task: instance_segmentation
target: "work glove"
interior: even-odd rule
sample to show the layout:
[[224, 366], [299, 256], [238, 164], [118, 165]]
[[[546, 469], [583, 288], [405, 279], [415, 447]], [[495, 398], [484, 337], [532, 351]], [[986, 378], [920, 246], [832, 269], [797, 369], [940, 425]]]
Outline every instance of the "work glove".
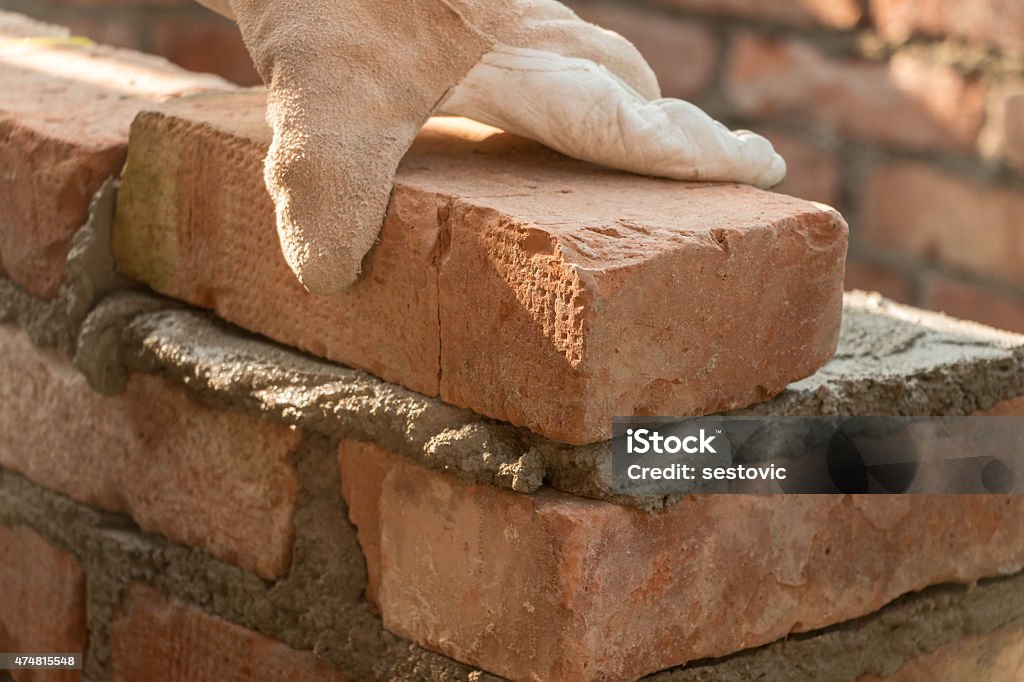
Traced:
[[267, 118], [274, 136], [265, 164], [265, 183], [274, 203], [283, 256], [302, 284], [314, 294], [339, 293], [357, 281], [362, 261], [379, 235], [399, 163], [430, 114], [463, 115], [540, 142], [569, 156], [631, 172], [681, 180], [730, 181], [770, 187], [784, 179], [785, 164], [766, 139], [746, 131], [731, 132], [691, 103], [661, 97], [656, 77], [638, 51], [621, 36], [586, 22], [554, 0], [199, 0], [238, 22], [244, 41], [269, 91]]

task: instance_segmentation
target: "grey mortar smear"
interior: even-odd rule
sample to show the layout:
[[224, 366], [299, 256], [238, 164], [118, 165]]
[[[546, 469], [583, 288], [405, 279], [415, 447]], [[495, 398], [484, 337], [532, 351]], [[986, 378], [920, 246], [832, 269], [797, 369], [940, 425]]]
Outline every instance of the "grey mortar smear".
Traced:
[[[86, 321], [76, 363], [102, 391], [118, 390], [121, 382], [103, 378], [115, 366], [127, 371], [163, 372], [212, 401], [257, 413], [329, 435], [367, 440], [473, 483], [494, 484], [521, 492], [533, 492], [543, 483], [573, 494], [656, 510], [672, 500], [611, 494], [610, 441], [582, 447], [559, 444], [520, 428], [500, 423], [378, 379], [366, 373], [316, 359], [237, 330], [205, 313], [187, 309], [153, 310], [160, 303], [138, 294], [119, 294], [104, 300]], [[851, 295], [848, 300], [840, 348], [835, 358], [815, 376], [797, 383], [775, 399], [738, 414], [823, 415], [876, 415], [967, 414], [1024, 393], [1024, 338], [895, 305], [876, 297]]]
[[128, 281], [116, 275], [111, 253], [111, 228], [115, 203], [117, 183], [112, 179], [107, 179], [91, 200], [87, 222], [74, 236], [66, 267], [64, 280], [54, 301], [44, 301], [22, 290], [10, 280], [0, 277], [0, 321], [10, 321], [25, 329], [35, 344], [57, 348], [69, 354], [74, 352], [79, 330], [86, 316], [98, 300], [117, 289], [129, 286]]
[[[115, 274], [109, 244], [115, 186], [108, 182], [93, 201], [88, 222], [75, 238], [65, 283], [56, 302], [41, 301], [23, 292], [7, 280], [0, 279], [0, 318], [24, 326], [36, 343], [65, 349], [96, 390], [110, 394], [121, 390], [128, 371], [162, 372], [192, 389], [206, 400], [248, 411], [331, 436], [366, 440], [472, 483], [490, 484], [529, 494], [545, 484], [572, 494], [655, 511], [680, 499], [612, 494], [610, 441], [584, 446], [566, 445], [385, 382], [366, 373], [303, 354], [248, 333], [183, 304], [140, 292]], [[1024, 337], [895, 304], [873, 294], [847, 294], [839, 348], [834, 358], [815, 375], [793, 384], [773, 400], [733, 414], [818, 415], [964, 415], [1024, 394]]]

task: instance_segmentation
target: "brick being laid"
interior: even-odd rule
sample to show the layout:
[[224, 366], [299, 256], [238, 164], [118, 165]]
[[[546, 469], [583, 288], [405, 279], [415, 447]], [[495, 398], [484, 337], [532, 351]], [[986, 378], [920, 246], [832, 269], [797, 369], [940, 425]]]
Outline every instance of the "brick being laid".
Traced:
[[582, 444], [609, 438], [611, 416], [638, 414], [703, 414], [747, 405], [774, 396], [789, 383], [812, 374], [834, 351], [838, 335], [847, 227], [838, 213], [821, 205], [736, 185], [685, 184], [622, 174], [576, 162], [490, 128], [445, 118], [429, 123], [402, 165], [379, 242], [366, 260], [361, 281], [342, 295], [318, 298], [302, 290], [279, 254], [272, 207], [263, 187], [261, 165], [270, 136], [264, 121], [264, 93], [254, 91], [183, 98], [141, 114], [135, 122], [114, 231], [115, 256], [120, 270], [164, 294], [214, 310], [220, 317], [272, 339], [370, 372], [386, 380], [563, 442]]

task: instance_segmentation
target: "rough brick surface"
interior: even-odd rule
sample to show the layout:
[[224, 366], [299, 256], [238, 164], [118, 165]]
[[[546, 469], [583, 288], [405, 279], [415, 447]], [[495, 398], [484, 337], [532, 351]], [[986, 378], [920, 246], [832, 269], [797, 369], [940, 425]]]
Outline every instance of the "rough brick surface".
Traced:
[[221, 317], [274, 339], [371, 372], [387, 380], [564, 441], [589, 443], [609, 437], [611, 415], [642, 413], [693, 414], [762, 400], [820, 366], [835, 349], [847, 228], [837, 213], [806, 202], [741, 186], [685, 184], [626, 175], [572, 161], [530, 143], [461, 120], [434, 121], [404, 161], [380, 241], [367, 260], [360, 283], [331, 299], [309, 295], [298, 285], [279, 254], [271, 207], [262, 184], [261, 159], [269, 137], [263, 122], [263, 94], [210, 95], [180, 100], [137, 118], [114, 230], [115, 253], [120, 269], [165, 294], [214, 309]]
[[639, 49], [658, 77], [664, 96], [691, 99], [699, 96], [710, 86], [714, 78], [718, 55], [718, 43], [711, 29], [696, 22], [685, 21], [662, 13], [652, 13], [649, 8], [618, 5], [592, 0], [578, 0], [568, 3], [582, 18], [619, 33], [631, 41]]
[[299, 682], [342, 682], [348, 678], [309, 651], [296, 650], [277, 640], [209, 615], [198, 609], [167, 598], [149, 587], [137, 583], [131, 585], [127, 597], [112, 626], [110, 647], [112, 672], [111, 679], [117, 682], [136, 682], [142, 680], [161, 680], [165, 682], [277, 682], [284, 680]]
[[[357, 508], [373, 500], [349, 498], [353, 519], [376, 519], [379, 539], [379, 603], [386, 628], [423, 645], [514, 679], [627, 679], [695, 659], [720, 656], [871, 613], [899, 595], [942, 582], [971, 582], [985, 576], [1014, 573], [1024, 565], [1024, 500], [1014, 497], [978, 496], [843, 497], [839, 496], [692, 496], [669, 510], [654, 514], [546, 490], [530, 495], [465, 484], [383, 451], [343, 442], [342, 459], [382, 457], [390, 469], [382, 481], [378, 511]], [[359, 484], [360, 469], [346, 466], [342, 475], [354, 476]]]
[[[228, 86], [219, 79], [187, 73], [158, 58], [104, 47], [86, 47], [9, 41], [0, 44], [0, 161], [0, 195], [5, 198], [0, 208], [0, 256], [4, 269], [15, 282], [38, 296], [54, 298], [60, 285], [73, 233], [85, 223], [90, 199], [105, 179], [118, 174], [124, 161], [130, 121], [141, 108], [180, 93]], [[30, 22], [4, 12], [0, 16], [0, 36], [59, 34], [60, 29]]]
[[915, 163], [895, 163], [877, 168], [869, 175], [862, 194], [863, 213], [858, 236], [880, 248], [935, 259], [941, 262], [965, 268], [989, 277], [1002, 277], [1011, 281], [1024, 282], [1024, 269], [1021, 265], [1024, 248], [1024, 193], [1007, 188], [993, 188]]
[[990, 682], [1020, 682], [1024, 677], [1024, 624], [1019, 623], [988, 634], [970, 636], [940, 647], [934, 651], [906, 662], [894, 675], [883, 678], [872, 676], [861, 677], [857, 682], [962, 682], [970, 680]]
[[32, 346], [23, 332], [0, 324], [0, 444], [0, 463], [82, 502], [105, 509], [130, 513], [143, 528], [161, 533], [178, 542], [199, 547], [270, 579], [286, 573], [289, 564], [298, 484], [287, 456], [297, 446], [299, 435], [287, 426], [198, 404], [180, 387], [156, 375], [134, 375], [123, 395], [107, 398], [93, 392], [79, 373], [64, 358]]
[[[0, 584], [3, 594], [0, 604], [0, 652], [85, 653], [87, 642], [86, 615], [86, 582], [81, 566], [71, 553], [50, 544], [33, 530], [23, 527], [0, 526]], [[42, 681], [67, 682], [81, 679], [80, 671], [26, 671], [13, 671], [16, 682]]]
[[916, 149], [973, 150], [982, 126], [984, 116], [985, 90], [981, 85], [965, 79], [950, 68], [925, 62], [903, 53], [895, 55], [890, 62], [832, 59], [809, 43], [794, 39], [769, 39], [745, 32], [733, 39], [725, 85], [739, 115], [763, 119], [812, 120], [839, 132], [861, 138]]
[[974, 320], [998, 328], [1020, 333], [1024, 333], [1024, 296], [1013, 296], [1007, 293], [998, 291], [986, 286], [968, 283], [957, 279], [930, 274], [925, 280], [923, 294], [923, 303], [926, 308], [940, 311], [955, 317]]
[[768, 3], [761, 0], [656, 0], [661, 4], [691, 11], [745, 18], [772, 23], [781, 23], [803, 25], [819, 24], [836, 28], [852, 28], [858, 23], [862, 14], [859, 3], [855, 0], [774, 0]]
[[1024, 7], [1016, 0], [871, 0], [870, 5], [875, 22], [883, 33], [895, 40], [902, 40], [914, 34], [938, 37], [952, 36], [966, 39], [1014, 53], [1024, 53]]

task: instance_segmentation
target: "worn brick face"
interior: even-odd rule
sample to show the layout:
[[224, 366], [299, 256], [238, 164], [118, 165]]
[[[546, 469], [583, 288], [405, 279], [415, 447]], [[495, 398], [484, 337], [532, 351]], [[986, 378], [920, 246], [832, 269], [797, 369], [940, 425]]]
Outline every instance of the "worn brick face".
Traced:
[[[0, 525], [0, 651], [11, 653], [72, 653], [85, 654], [87, 645], [86, 610], [86, 585], [84, 573], [77, 559], [65, 550], [54, 546], [30, 528]], [[81, 680], [81, 671], [23, 670], [11, 671], [16, 682], [71, 682]]]
[[[345, 494], [365, 547], [368, 534], [379, 533], [374, 549], [366, 553], [371, 575], [378, 575], [377, 599], [386, 627], [397, 634], [512, 679], [630, 679], [691, 660], [716, 657], [868, 614], [900, 595], [937, 583], [974, 581], [982, 577], [1013, 573], [1024, 566], [1024, 498], [989, 496], [691, 496], [673, 508], [651, 515], [636, 509], [575, 497], [546, 489], [532, 496], [467, 484], [371, 446], [342, 442], [343, 477], [353, 475], [343, 462], [379, 458], [389, 469], [381, 481], [377, 510], [371, 495]], [[356, 472], [355, 484], [367, 478]]]
[[165, 597], [150, 587], [135, 583], [131, 585], [126, 598], [112, 625], [110, 645], [112, 679], [116, 682], [137, 682], [143, 680], [160, 680], [164, 682], [278, 682], [285, 680], [296, 682], [345, 682], [348, 678], [309, 651], [296, 650], [277, 640], [220, 619], [195, 608]]
[[749, 33], [741, 33], [733, 39], [725, 86], [738, 114], [763, 119], [808, 120], [845, 135], [913, 149], [973, 150], [984, 120], [985, 90], [980, 84], [966, 79], [949, 67], [925, 62], [906, 54], [897, 54], [888, 62], [875, 62], [858, 59], [833, 59], [809, 43], [796, 39], [766, 38]]
[[299, 434], [286, 426], [200, 404], [181, 387], [156, 375], [134, 375], [122, 395], [107, 398], [93, 392], [79, 373], [60, 355], [33, 347], [24, 333], [8, 325], [0, 325], [0, 444], [0, 464], [85, 503], [105, 509], [131, 514], [144, 529], [162, 533], [175, 541], [204, 548], [214, 555], [272, 579], [283, 575], [289, 566], [298, 484], [288, 456], [298, 445]]

